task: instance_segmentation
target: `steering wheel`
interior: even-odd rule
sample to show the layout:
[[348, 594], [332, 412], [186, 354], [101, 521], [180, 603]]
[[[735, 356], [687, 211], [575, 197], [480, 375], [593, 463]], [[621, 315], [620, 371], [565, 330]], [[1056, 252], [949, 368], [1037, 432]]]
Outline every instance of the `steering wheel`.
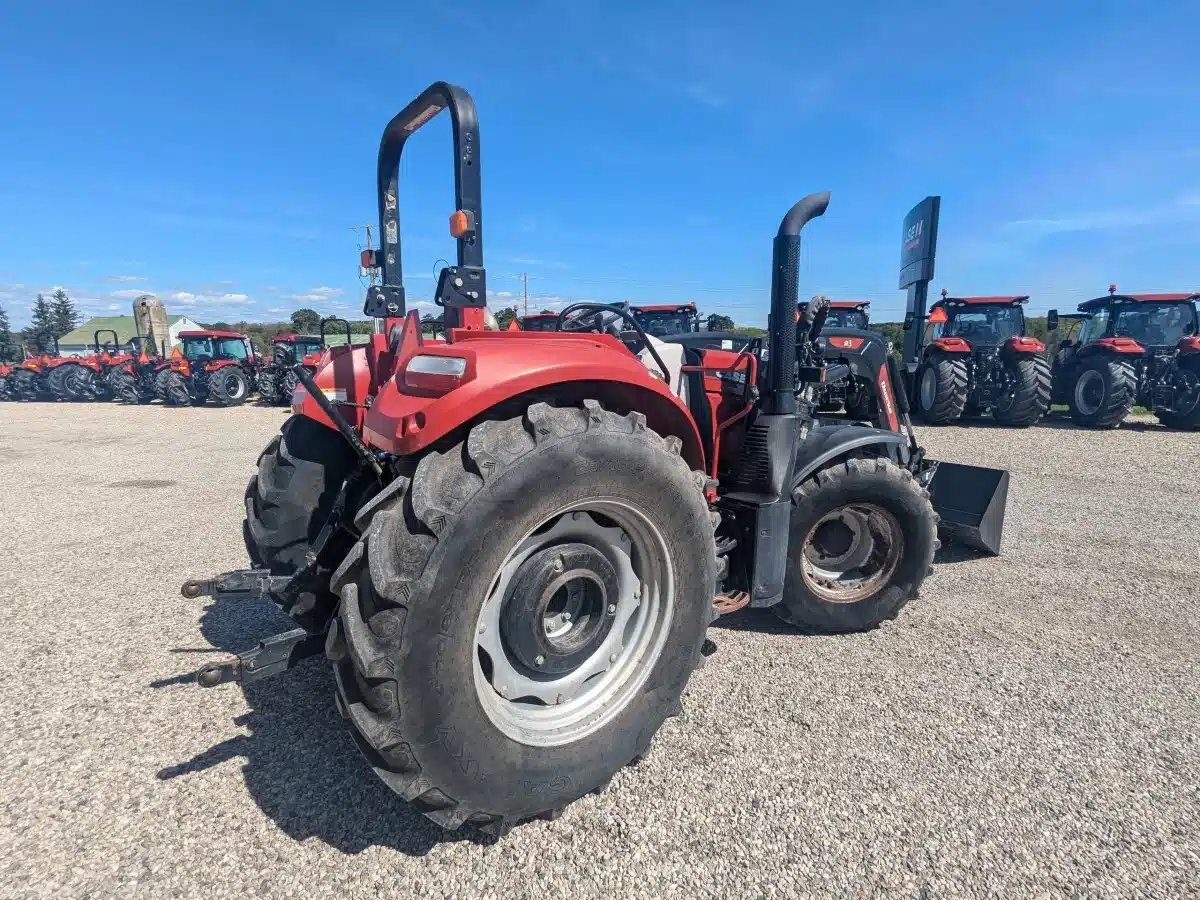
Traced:
[[593, 331], [603, 334], [609, 334], [617, 338], [621, 338], [621, 329], [616, 324], [625, 320], [628, 309], [628, 303], [624, 304], [622, 311], [600, 308], [596, 308], [598, 304], [588, 303], [577, 303], [567, 307], [560, 313], [558, 321], [560, 331]]

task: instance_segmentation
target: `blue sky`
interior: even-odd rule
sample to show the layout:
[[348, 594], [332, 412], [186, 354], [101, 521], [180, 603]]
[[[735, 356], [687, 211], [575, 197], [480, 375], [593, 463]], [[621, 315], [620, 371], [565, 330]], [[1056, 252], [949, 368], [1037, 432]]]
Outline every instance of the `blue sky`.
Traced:
[[[88, 313], [124, 313], [134, 292], [156, 291], [172, 311], [202, 320], [281, 319], [299, 304], [341, 314], [362, 309], [354, 226], [375, 216], [374, 158], [382, 125], [430, 81], [446, 78], [470, 89], [480, 107], [486, 254], [494, 306], [511, 302], [528, 271], [532, 308], [571, 300], [694, 301], [750, 325], [764, 322], [771, 236], [786, 206], [806, 192], [832, 189], [831, 211], [807, 234], [801, 290], [872, 300], [878, 320], [899, 319], [904, 297], [895, 289], [900, 221], [905, 211], [929, 192], [944, 196], [937, 283], [956, 293], [1030, 293], [1034, 310], [1071, 306], [1115, 281], [1124, 289], [1200, 289], [1200, 68], [1192, 45], [1200, 27], [1197, 3], [815, 4], [787, 3], [399, 3], [222, 2], [175, 4], [8, 3], [0, 27], [0, 301], [20, 324], [35, 292], [65, 285]], [[402, 174], [402, 216], [409, 298], [429, 298], [436, 261], [453, 253], [445, 222], [452, 206], [447, 124], [439, 121], [411, 143]]]

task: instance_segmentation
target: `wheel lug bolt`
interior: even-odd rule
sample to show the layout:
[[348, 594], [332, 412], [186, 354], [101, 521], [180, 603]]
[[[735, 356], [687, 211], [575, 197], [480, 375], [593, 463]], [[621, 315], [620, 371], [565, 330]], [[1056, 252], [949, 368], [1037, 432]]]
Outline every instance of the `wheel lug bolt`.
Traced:
[[485, 633], [486, 629], [486, 625], [480, 624], [478, 628], [477, 633], [481, 635]]
[[564, 564], [562, 558], [560, 557], [554, 560], [553, 566], [553, 570], [557, 572], [561, 572], [564, 568]]
[[609, 615], [615, 615], [617, 609], [616, 604], [608, 604], [607, 611]]
[[565, 622], [571, 621], [571, 613], [564, 611], [561, 615], [561, 619]]
[[555, 700], [556, 704], [560, 704], [564, 702], [566, 696], [562, 694], [558, 694]]
[[614, 652], [610, 655], [609, 659], [610, 663], [615, 663], [618, 659], [618, 654]]
[[539, 655], [535, 657], [535, 665], [540, 667], [544, 664], [545, 660], [544, 656], [539, 654]]

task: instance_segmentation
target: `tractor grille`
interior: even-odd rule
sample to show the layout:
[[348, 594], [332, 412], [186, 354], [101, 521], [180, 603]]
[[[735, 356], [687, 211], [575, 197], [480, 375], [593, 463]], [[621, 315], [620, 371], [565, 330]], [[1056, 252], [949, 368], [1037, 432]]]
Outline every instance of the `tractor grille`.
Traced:
[[770, 459], [768, 439], [768, 429], [760, 425], [752, 425], [748, 428], [743, 447], [743, 451], [734, 478], [736, 488], [743, 491], [756, 492], [763, 492], [769, 489], [771, 478]]

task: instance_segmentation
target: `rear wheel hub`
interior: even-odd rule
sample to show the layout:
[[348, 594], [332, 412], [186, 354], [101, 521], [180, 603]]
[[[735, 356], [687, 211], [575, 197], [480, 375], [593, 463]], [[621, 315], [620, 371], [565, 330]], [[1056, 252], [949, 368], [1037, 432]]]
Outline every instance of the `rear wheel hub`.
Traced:
[[507, 592], [500, 620], [501, 637], [514, 658], [531, 674], [559, 675], [573, 671], [586, 661], [605, 640], [614, 620], [607, 607], [619, 597], [618, 575], [613, 566], [597, 549], [582, 543], [569, 543], [549, 547], [534, 554], [518, 568]]

